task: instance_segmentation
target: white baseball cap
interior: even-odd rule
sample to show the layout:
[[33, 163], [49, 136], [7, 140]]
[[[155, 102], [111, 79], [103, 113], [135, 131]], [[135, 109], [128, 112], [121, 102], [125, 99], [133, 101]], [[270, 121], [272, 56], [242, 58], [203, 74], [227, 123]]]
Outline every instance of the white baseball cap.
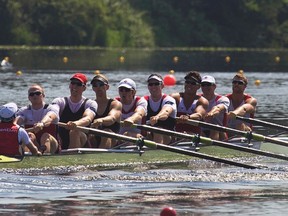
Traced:
[[208, 83], [216, 84], [215, 78], [212, 76], [206, 75], [202, 77], [202, 79], [201, 83], [207, 82]]
[[18, 109], [17, 105], [14, 103], [8, 103], [6, 104], [1, 106], [0, 109], [0, 117], [2, 121], [10, 121], [14, 118], [16, 113]]
[[118, 88], [123, 87], [130, 89], [132, 89], [136, 90], [136, 84], [133, 80], [129, 78], [124, 78], [126, 79], [121, 80], [118, 85]]

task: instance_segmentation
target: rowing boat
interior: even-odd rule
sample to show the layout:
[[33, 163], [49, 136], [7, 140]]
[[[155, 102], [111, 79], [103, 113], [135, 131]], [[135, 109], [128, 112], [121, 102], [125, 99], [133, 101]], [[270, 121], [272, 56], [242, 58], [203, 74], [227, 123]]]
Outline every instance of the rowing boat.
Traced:
[[[163, 163], [178, 162], [186, 162], [192, 159], [199, 158], [245, 168], [259, 168], [256, 166], [237, 162], [227, 159], [242, 156], [249, 156], [249, 157], [258, 155], [285, 160], [288, 160], [288, 157], [284, 155], [279, 155], [269, 152], [259, 150], [261, 141], [257, 145], [253, 145], [250, 143], [246, 144], [247, 138], [233, 139], [228, 142], [216, 141], [208, 138], [187, 134], [180, 133], [163, 129], [156, 129], [152, 127], [144, 126], [140, 126], [168, 134], [167, 133], [190, 140], [185, 148], [179, 147], [181, 143], [178, 143], [178, 146], [169, 146], [157, 143], [147, 140], [141, 140], [134, 138], [95, 129], [85, 127], [77, 126], [77, 128], [87, 133], [94, 133], [98, 135], [125, 141], [135, 143], [137, 147], [127, 149], [97, 149], [81, 148], [64, 150], [60, 155], [51, 155], [48, 157], [26, 157], [23, 162], [17, 164], [24, 164], [23, 166], [9, 165], [9, 166], [17, 168], [24, 167], [28, 168], [35, 167], [82, 165], [88, 165], [99, 166], [104, 164], [106, 167], [111, 165], [120, 164], [138, 163], [147, 164], [165, 162]], [[288, 145], [287, 142], [271, 139], [272, 141], [284, 146]], [[253, 134], [251, 137], [262, 138], [259, 140], [268, 139], [262, 136]], [[205, 146], [209, 146], [209, 148], [201, 148]], [[2, 163], [1, 167], [7, 167]], [[190, 141], [194, 139], [194, 144]], [[123, 154], [125, 153], [134, 153], [132, 154]], [[195, 139], [199, 141], [195, 143]], [[122, 156], [123, 160], [120, 159]]]
[[[14, 168], [12, 169], [21, 168], [42, 168], [49, 169], [57, 167], [86, 166], [93, 167], [98, 169], [125, 168], [125, 169], [139, 167], [145, 168], [149, 167], [170, 166], [181, 166], [187, 167], [188, 163], [191, 166], [193, 160], [198, 161], [204, 161], [193, 157], [162, 150], [157, 150], [143, 147], [143, 148], [140, 152], [135, 145], [133, 146], [128, 146], [117, 149], [81, 148], [62, 150], [61, 154], [52, 155], [46, 154], [40, 157], [34, 156], [27, 154], [21, 163], [2, 163], [0, 161], [0, 168]], [[197, 151], [202, 153], [225, 158], [242, 158], [254, 156], [248, 153], [236, 151], [225, 148], [214, 146], [200, 148]], [[176, 145], [182, 148], [196, 150], [191, 144], [191, 142], [181, 142]], [[201, 163], [211, 167], [211, 162], [206, 161]], [[199, 162], [195, 163], [199, 165]]]

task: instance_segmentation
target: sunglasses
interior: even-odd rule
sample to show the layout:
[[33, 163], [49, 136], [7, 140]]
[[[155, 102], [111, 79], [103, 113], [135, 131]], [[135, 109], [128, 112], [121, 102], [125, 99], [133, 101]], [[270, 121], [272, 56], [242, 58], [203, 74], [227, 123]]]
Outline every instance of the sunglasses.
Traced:
[[155, 82], [157, 83], [148, 83], [148, 86], [158, 86], [162, 83], [159, 82]]
[[101, 87], [105, 85], [105, 83], [101, 82], [93, 82], [92, 85], [94, 87]]
[[200, 84], [202, 85], [200, 86], [205, 87], [209, 87], [213, 85], [212, 83], [204, 82]]
[[70, 84], [72, 85], [76, 85], [80, 87], [80, 86], [84, 86], [84, 84], [80, 82], [75, 81], [71, 81]]
[[232, 84], [245, 85], [245, 82], [238, 80], [234, 80], [233, 79]]
[[121, 92], [130, 92], [131, 90], [131, 89], [123, 87], [120, 87], [119, 90]]
[[43, 93], [39, 91], [35, 91], [37, 92], [31, 92], [29, 93], [29, 97], [33, 97], [35, 95], [39, 96]]
[[185, 81], [185, 84], [198, 85], [199, 83], [192, 81]]

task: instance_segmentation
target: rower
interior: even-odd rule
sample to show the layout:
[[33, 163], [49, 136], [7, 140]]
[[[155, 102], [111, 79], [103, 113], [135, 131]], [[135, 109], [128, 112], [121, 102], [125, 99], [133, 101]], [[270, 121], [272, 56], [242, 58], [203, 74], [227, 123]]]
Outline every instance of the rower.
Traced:
[[[92, 88], [96, 95], [96, 99], [94, 100], [98, 103], [98, 108], [94, 119], [90, 127], [104, 130], [110, 132], [119, 133], [121, 116], [122, 104], [117, 100], [108, 97], [107, 92], [110, 86], [108, 80], [106, 76], [102, 74], [98, 74], [93, 78], [91, 82]], [[114, 147], [117, 141], [116, 139], [107, 138], [102, 136], [98, 136], [93, 134], [89, 134], [89, 142], [91, 147], [102, 148], [109, 148]]]
[[[147, 116], [146, 118], [152, 126], [163, 128], [171, 130], [175, 130], [176, 116], [177, 109], [176, 106], [176, 102], [174, 98], [168, 95], [161, 93], [164, 87], [163, 80], [162, 76], [158, 74], [151, 74], [148, 78], [147, 83], [148, 81], [148, 89], [151, 94], [143, 97], [148, 101], [147, 112]], [[173, 138], [170, 136], [156, 133], [152, 133], [151, 139], [155, 142], [163, 144], [169, 144]]]
[[248, 84], [248, 80], [244, 74], [239, 72], [233, 77], [232, 82], [232, 93], [226, 95], [230, 101], [230, 104], [228, 108], [228, 127], [229, 127], [244, 131], [252, 131], [252, 125], [245, 124], [245, 123], [241, 121], [236, 119], [236, 116], [248, 117], [253, 118], [256, 111], [257, 100], [255, 98], [248, 94], [244, 93]]
[[133, 137], [142, 138], [143, 136], [143, 132], [139, 129], [131, 127], [134, 124], [142, 124], [145, 117], [147, 113], [147, 101], [142, 97], [136, 95], [136, 84], [133, 80], [129, 78], [124, 78], [126, 79], [123, 79], [119, 82], [118, 87], [119, 97], [115, 98], [120, 101], [122, 104], [122, 113], [121, 117], [122, 125], [120, 130], [120, 134]]
[[[209, 101], [209, 105], [207, 111], [207, 112], [204, 118], [205, 122], [206, 122], [222, 126], [227, 126], [227, 112], [230, 102], [228, 98], [219, 94], [215, 93], [216, 86], [216, 82], [214, 77], [212, 76], [206, 75], [202, 77], [201, 86], [201, 87], [203, 94], [200, 94], [204, 97]], [[227, 139], [227, 134], [223, 132], [219, 132], [219, 131], [202, 128], [202, 132], [205, 136], [209, 137], [214, 140], [222, 140]]]
[[189, 71], [184, 78], [185, 79], [184, 88], [184, 92], [174, 93], [170, 95], [176, 100], [177, 106], [177, 113], [178, 119], [177, 117], [176, 131], [181, 132], [200, 134], [201, 132], [201, 128], [188, 124], [188, 119], [197, 120], [203, 120], [206, 113], [206, 109], [208, 108], [208, 101], [202, 96], [197, 94], [197, 92], [200, 88], [200, 86], [202, 79], [198, 71]]

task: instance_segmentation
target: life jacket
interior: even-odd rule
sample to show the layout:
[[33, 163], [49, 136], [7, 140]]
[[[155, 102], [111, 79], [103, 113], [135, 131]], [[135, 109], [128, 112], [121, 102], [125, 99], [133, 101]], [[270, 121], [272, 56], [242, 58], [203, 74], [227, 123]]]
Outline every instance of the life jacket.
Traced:
[[[153, 126], [158, 127], [159, 125], [159, 127], [170, 130], [175, 130], [176, 119], [173, 118], [169, 116], [166, 120], [158, 120], [158, 122]], [[153, 111], [151, 108], [149, 100], [149, 96], [148, 95], [144, 96], [145, 100], [147, 100], [147, 114], [146, 118], [148, 121], [151, 117], [156, 115], [161, 111], [162, 107], [162, 103], [164, 99], [167, 95], [165, 94], [163, 94], [158, 108], [156, 111]]]
[[[77, 112], [75, 113], [72, 112], [69, 106], [68, 99], [69, 98], [65, 97], [65, 106], [63, 111], [60, 115], [60, 122], [66, 123], [69, 121], [75, 121], [81, 119], [85, 111], [85, 105], [88, 99], [87, 97]], [[59, 127], [59, 133], [61, 141], [61, 149], [68, 149], [70, 141], [69, 130], [68, 130], [63, 127]]]
[[19, 156], [23, 154], [23, 150], [18, 140], [19, 126], [12, 123], [0, 123], [0, 154], [2, 154], [8, 156]]

